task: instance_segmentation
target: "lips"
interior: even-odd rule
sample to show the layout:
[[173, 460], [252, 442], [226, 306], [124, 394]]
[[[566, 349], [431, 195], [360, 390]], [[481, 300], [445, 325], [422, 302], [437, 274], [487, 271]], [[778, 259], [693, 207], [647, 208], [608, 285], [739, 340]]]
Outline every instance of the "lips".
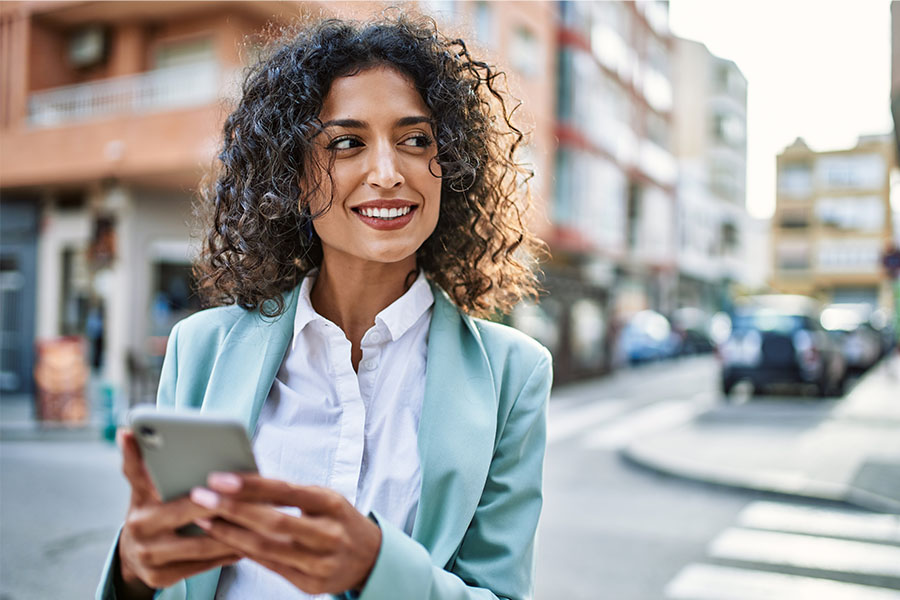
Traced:
[[391, 230], [401, 228], [411, 221], [418, 206], [408, 201], [402, 200], [377, 200], [364, 203], [351, 209], [363, 223], [377, 230]]

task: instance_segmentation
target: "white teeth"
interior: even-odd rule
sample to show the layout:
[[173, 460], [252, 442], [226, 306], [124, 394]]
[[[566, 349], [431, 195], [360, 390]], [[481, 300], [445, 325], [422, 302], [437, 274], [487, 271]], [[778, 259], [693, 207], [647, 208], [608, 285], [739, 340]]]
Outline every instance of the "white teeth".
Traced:
[[409, 213], [411, 209], [409, 205], [401, 208], [393, 208], [389, 209], [385, 208], [363, 208], [359, 210], [361, 214], [367, 217], [383, 219], [392, 219], [403, 216]]

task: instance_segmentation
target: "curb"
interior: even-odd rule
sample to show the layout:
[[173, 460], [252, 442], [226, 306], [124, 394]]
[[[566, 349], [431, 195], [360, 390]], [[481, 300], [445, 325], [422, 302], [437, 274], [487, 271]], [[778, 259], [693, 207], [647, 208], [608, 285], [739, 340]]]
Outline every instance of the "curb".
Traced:
[[711, 469], [707, 466], [672, 456], [663, 456], [641, 449], [639, 442], [620, 449], [619, 454], [624, 460], [650, 470], [688, 480], [726, 487], [759, 491], [782, 495], [849, 504], [877, 512], [900, 514], [900, 500], [888, 497], [853, 486], [813, 480], [805, 477], [782, 477], [719, 467]]

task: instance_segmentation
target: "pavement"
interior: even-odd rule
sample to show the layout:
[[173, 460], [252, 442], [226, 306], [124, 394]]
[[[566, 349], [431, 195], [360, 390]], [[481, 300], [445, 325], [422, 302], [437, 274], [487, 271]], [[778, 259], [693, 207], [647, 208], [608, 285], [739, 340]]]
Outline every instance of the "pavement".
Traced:
[[766, 402], [766, 398], [747, 398], [732, 404], [719, 403], [685, 423], [635, 439], [620, 451], [627, 460], [659, 472], [707, 483], [851, 504], [877, 512], [900, 513], [900, 353], [893, 353], [863, 375], [844, 398], [828, 401]]

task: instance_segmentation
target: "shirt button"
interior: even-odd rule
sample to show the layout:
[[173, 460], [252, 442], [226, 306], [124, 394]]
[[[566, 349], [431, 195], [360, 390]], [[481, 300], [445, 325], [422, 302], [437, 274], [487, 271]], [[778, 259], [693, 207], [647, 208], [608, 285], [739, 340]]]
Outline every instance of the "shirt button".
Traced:
[[382, 338], [381, 334], [379, 332], [375, 331], [370, 334], [369, 339], [371, 342], [376, 344], [380, 342], [381, 342]]
[[371, 371], [375, 370], [378, 366], [378, 365], [377, 361], [371, 359], [369, 360], [364, 361], [363, 365], [366, 370]]

